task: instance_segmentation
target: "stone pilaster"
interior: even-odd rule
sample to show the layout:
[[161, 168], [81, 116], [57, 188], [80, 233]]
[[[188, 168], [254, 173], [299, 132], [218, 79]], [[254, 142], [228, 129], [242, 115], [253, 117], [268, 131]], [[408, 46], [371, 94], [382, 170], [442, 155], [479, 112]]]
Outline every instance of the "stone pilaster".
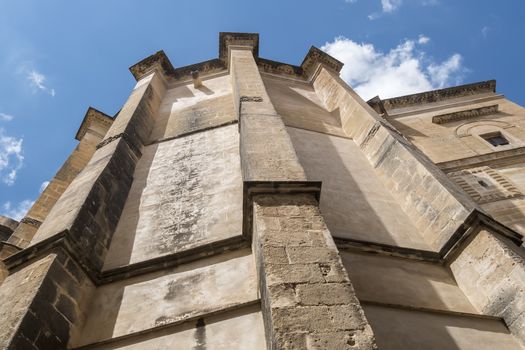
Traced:
[[82, 309], [94, 286], [77, 264], [68, 254], [61, 249], [55, 249], [47, 255], [29, 264], [18, 268], [9, 275], [0, 288], [0, 300], [9, 302], [0, 302], [0, 349], [65, 349], [71, 333], [76, 331], [75, 326], [82, 322], [84, 318]]
[[268, 344], [270, 349], [375, 349], [374, 336], [361, 308], [332, 238], [318, 209], [318, 204], [313, 195], [297, 194], [295, 195], [263, 195], [254, 197], [253, 248], [256, 257]]
[[244, 181], [303, 181], [307, 179], [300, 164], [282, 119], [277, 113], [270, 100], [259, 72], [253, 54], [251, 46], [241, 46], [229, 45], [230, 67], [234, 96], [234, 102], [239, 116], [242, 168]]
[[[72, 332], [83, 322], [80, 313], [82, 303], [90, 294], [92, 284], [86, 276], [95, 282], [100, 271], [132, 182], [134, 169], [154, 122], [165, 88], [164, 77], [155, 67], [141, 78], [125, 104], [84, 169], [78, 174], [60, 197], [40, 226], [28, 247], [4, 260], [10, 274], [0, 287], [0, 297], [4, 300], [15, 300], [9, 306], [16, 305], [16, 312], [0, 309], [0, 348], [15, 349], [65, 349]], [[20, 283], [33, 283], [23, 288], [24, 294], [17, 293]]]
[[155, 71], [140, 80], [105, 136], [104, 140], [97, 145], [97, 150], [85, 168], [75, 179], [60, 198], [38, 230], [30, 245], [42, 244], [60, 232], [67, 232], [66, 238], [82, 260], [96, 271], [101, 267], [107, 250], [131, 185], [135, 166], [141, 155], [141, 147], [145, 143], [153, 125], [164, 90], [163, 77]]
[[236, 46], [235, 40], [231, 40], [228, 50], [235, 105], [239, 116], [240, 132], [240, 148], [244, 185], [245, 231], [253, 232], [252, 242], [256, 258], [268, 349], [370, 349], [374, 347], [374, 337], [341, 262], [337, 249], [318, 210], [318, 203], [313, 194], [304, 194], [319, 191], [319, 183], [307, 181], [305, 173], [298, 159], [282, 119], [277, 113], [266, 91], [253, 54], [257, 52], [255, 45], [250, 46], [248, 38], [242, 37], [242, 46]]
[[[27, 247], [43, 221], [44, 221], [54, 205], [69, 185], [84, 168], [91, 158], [96, 150], [96, 146], [100, 143], [112, 123], [112, 119], [103, 113], [89, 107], [76, 138], [80, 142], [32, 206], [13, 233], [8, 242], [21, 248]], [[2, 251], [1, 257], [6, 257], [9, 255]]]

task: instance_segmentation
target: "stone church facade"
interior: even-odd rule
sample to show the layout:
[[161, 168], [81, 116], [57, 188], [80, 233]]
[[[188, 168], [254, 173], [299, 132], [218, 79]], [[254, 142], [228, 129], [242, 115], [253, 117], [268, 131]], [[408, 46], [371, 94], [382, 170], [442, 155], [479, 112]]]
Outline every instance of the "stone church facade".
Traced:
[[220, 33], [218, 58], [175, 69], [162, 50], [129, 68], [138, 82], [115, 118], [89, 107], [76, 135], [78, 145], [20, 223], [0, 217], [0, 348], [10, 349], [523, 349], [525, 345], [525, 259], [522, 235], [525, 231], [525, 110], [498, 93], [493, 80], [394, 98], [364, 101], [338, 76], [343, 64], [313, 46], [299, 67], [259, 57], [259, 35], [247, 33]]

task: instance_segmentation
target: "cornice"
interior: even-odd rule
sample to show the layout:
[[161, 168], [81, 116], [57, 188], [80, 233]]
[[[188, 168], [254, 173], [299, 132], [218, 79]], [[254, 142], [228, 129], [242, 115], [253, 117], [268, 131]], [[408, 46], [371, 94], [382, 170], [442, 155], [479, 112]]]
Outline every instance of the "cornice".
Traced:
[[525, 147], [518, 147], [511, 149], [484, 154], [453, 160], [436, 163], [439, 168], [445, 172], [451, 172], [469, 168], [487, 165], [496, 166], [501, 166], [519, 163], [523, 162], [525, 155]]
[[161, 50], [137, 63], [129, 68], [136, 80], [139, 80], [155, 70], [156, 69], [161, 72], [166, 76], [178, 80], [191, 80], [191, 71], [198, 71], [202, 75], [219, 72], [228, 69], [228, 47], [233, 45], [238, 46], [252, 47], [253, 55], [259, 68], [262, 72], [303, 78], [301, 79], [307, 79], [314, 74], [319, 64], [338, 73], [342, 69], [343, 63], [317, 48], [312, 46], [309, 50], [300, 66], [295, 65], [272, 60], [259, 57], [259, 34], [255, 33], [245, 33], [221, 32], [219, 35], [219, 53], [218, 58], [211, 59], [206, 61], [178, 68], [174, 68], [166, 54]]
[[98, 123], [109, 128], [112, 124], [114, 119], [108, 115], [92, 107], [89, 107], [79, 128], [76, 134], [75, 138], [79, 141], [83, 138], [87, 131], [93, 123]]
[[259, 33], [247, 33], [225, 32], [219, 32], [219, 59], [226, 67], [228, 64], [228, 46], [232, 45], [251, 46], [255, 60], [259, 57]]
[[162, 49], [154, 54], [149, 56], [130, 67], [129, 69], [137, 81], [139, 80], [158, 67], [164, 74], [169, 75], [175, 70], [169, 59]]
[[328, 54], [321, 50], [313, 46], [312, 45], [300, 66], [303, 70], [303, 75], [308, 78], [314, 73], [317, 67], [317, 64], [321, 64], [330, 69], [338, 73], [340, 72], [344, 64]]
[[452, 122], [484, 116], [494, 114], [498, 112], [498, 105], [493, 105], [487, 106], [471, 109], [450, 113], [437, 115], [432, 117], [432, 123], [437, 124], [442, 124]]
[[404, 108], [412, 106], [438, 102], [450, 99], [479, 94], [483, 93], [496, 92], [496, 80], [490, 80], [475, 83], [462, 85], [453, 87], [435, 90], [414, 94], [391, 98], [382, 100], [384, 106], [387, 111], [399, 108]]

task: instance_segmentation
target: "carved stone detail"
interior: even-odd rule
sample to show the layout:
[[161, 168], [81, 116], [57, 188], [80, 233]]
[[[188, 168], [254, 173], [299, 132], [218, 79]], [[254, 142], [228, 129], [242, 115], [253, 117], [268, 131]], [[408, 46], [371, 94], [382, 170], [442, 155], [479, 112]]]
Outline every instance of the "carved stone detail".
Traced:
[[490, 80], [481, 82], [436, 90], [388, 99], [383, 100], [384, 107], [388, 110], [422, 104], [437, 102], [449, 99], [473, 95], [483, 93], [495, 92], [496, 86], [496, 80]]
[[19, 223], [24, 223], [34, 227], [38, 228], [41, 226], [42, 222], [38, 220], [29, 217], [25, 217], [19, 221], [21, 222]]
[[241, 96], [240, 98], [240, 102], [263, 102], [263, 98], [259, 96]]
[[320, 63], [333, 70], [339, 73], [343, 66], [343, 63], [334, 58], [328, 54], [317, 48], [312, 46], [301, 64], [305, 77], [310, 77], [313, 73], [313, 71], [316, 67], [316, 63]]
[[476, 201], [481, 204], [521, 196], [524, 194], [505, 177], [496, 170], [484, 165], [483, 167], [473, 168], [450, 173], [447, 175], [452, 179]]
[[92, 107], [89, 107], [81, 124], [75, 138], [80, 141], [84, 136], [91, 125], [95, 123], [103, 125], [107, 130], [111, 126], [113, 122], [113, 118], [102, 112]]
[[489, 115], [494, 114], [498, 112], [498, 105], [485, 106], [478, 108], [466, 110], [450, 113], [433, 116], [432, 121], [435, 124], [442, 124], [462, 120], [474, 118]]

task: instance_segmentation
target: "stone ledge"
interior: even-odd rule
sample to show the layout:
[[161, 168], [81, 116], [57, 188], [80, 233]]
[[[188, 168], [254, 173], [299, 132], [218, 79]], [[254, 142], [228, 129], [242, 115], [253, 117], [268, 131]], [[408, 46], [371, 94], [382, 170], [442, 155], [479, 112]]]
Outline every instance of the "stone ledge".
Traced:
[[233, 120], [227, 121], [218, 125], [206, 126], [197, 130], [193, 130], [188, 132], [181, 133], [177, 135], [161, 139], [156, 140], [145, 144], [145, 146], [149, 146], [151, 145], [169, 141], [193, 135], [199, 133], [204, 132], [223, 127], [232, 125], [238, 123], [238, 120]]
[[250, 243], [241, 235], [205, 244], [199, 246], [175, 253], [137, 263], [102, 271], [97, 277], [97, 284], [101, 285], [165, 269], [177, 266], [198, 260], [207, 258], [227, 252], [249, 247]]
[[339, 249], [345, 249], [409, 259], [440, 264], [445, 264], [451, 261], [483, 228], [489, 228], [501, 236], [509, 240], [518, 247], [523, 243], [523, 236], [489, 216], [478, 210], [473, 210], [467, 218], [445, 244], [439, 252], [422, 250], [402, 247], [373, 242], [336, 237], [334, 237], [334, 241]]
[[417, 307], [405, 305], [397, 304], [385, 303], [376, 301], [372, 301], [364, 299], [360, 299], [360, 303], [364, 305], [370, 305], [389, 308], [403, 309], [408, 311], [423, 312], [459, 317], [463, 317], [481, 319], [491, 320], [504, 322], [504, 320], [500, 317], [488, 315], [453, 311], [451, 310], [436, 309], [421, 307]]
[[192, 315], [188, 317], [173, 321], [165, 324], [129, 334], [89, 344], [74, 348], [74, 350], [80, 350], [95, 349], [102, 345], [113, 344], [125, 340], [130, 339], [159, 331], [168, 329], [193, 322], [203, 318], [206, 318], [238, 310], [260, 304], [260, 299], [256, 299], [248, 302], [233, 304], [220, 308], [210, 310]]
[[482, 155], [478, 155], [470, 157], [438, 163], [436, 165], [445, 172], [451, 172], [473, 167], [487, 165], [490, 163], [492, 165], [508, 165], [522, 162], [525, 155], [525, 147], [520, 147], [507, 150], [494, 152]]
[[435, 90], [414, 94], [391, 98], [382, 100], [383, 105], [387, 111], [393, 109], [401, 108], [443, 101], [445, 100], [478, 94], [496, 91], [496, 80], [491, 80], [487, 81], [484, 81], [447, 88]]
[[437, 124], [441, 124], [459, 121], [488, 115], [498, 113], [498, 104], [495, 105], [487, 106], [455, 112], [451, 113], [436, 115], [432, 117], [432, 123]]
[[[244, 248], [249, 247], [250, 242], [242, 235], [210, 243], [183, 251], [153, 259], [104, 271], [99, 271], [86, 260], [81, 260], [81, 256], [68, 242], [68, 232], [64, 231], [27, 248], [23, 249], [13, 246], [14, 253], [3, 260], [8, 270], [12, 271], [31, 262], [55, 249], [63, 249], [82, 269], [94, 284], [98, 286], [157, 271], [217, 255], [227, 252]], [[5, 241], [0, 243], [6, 245]]]

